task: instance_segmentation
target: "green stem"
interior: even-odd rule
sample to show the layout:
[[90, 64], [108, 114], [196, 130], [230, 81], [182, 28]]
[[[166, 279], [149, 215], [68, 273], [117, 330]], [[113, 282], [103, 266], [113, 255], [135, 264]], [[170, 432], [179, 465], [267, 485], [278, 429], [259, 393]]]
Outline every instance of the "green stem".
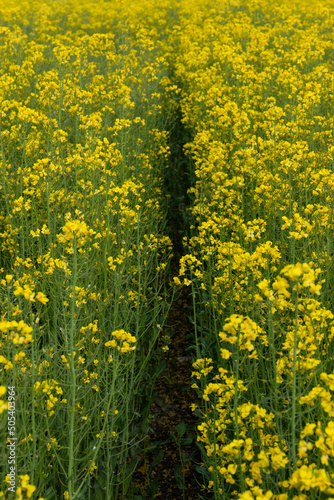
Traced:
[[76, 238], [74, 238], [73, 247], [74, 252], [73, 255], [73, 281], [72, 288], [71, 309], [69, 345], [70, 353], [70, 378], [71, 398], [69, 444], [69, 455], [68, 478], [68, 483], [69, 499], [72, 500], [74, 492], [73, 491], [75, 482], [74, 459], [74, 438], [75, 416], [76, 388], [76, 375], [74, 355], [74, 345], [75, 317], [76, 297], [75, 292], [77, 276], [77, 245]]
[[191, 277], [192, 297], [193, 312], [194, 318], [194, 329], [196, 345], [196, 358], [199, 359], [201, 355], [200, 352], [198, 341], [197, 321], [196, 308], [195, 295], [195, 291], [192, 278], [192, 274]]
[[298, 284], [297, 286], [297, 290], [295, 310], [295, 325], [294, 336], [293, 359], [293, 369], [292, 392], [292, 407], [291, 430], [292, 452], [294, 471], [297, 467], [296, 442], [296, 360], [297, 356], [298, 334]]

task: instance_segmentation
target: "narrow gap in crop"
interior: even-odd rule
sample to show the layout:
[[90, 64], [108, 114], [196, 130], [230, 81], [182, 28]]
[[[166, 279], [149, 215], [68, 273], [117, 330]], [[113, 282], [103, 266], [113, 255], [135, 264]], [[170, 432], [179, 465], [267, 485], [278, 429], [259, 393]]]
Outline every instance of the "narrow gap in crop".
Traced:
[[[163, 372], [157, 377], [153, 391], [154, 395], [150, 410], [150, 429], [139, 466], [134, 476], [134, 481], [138, 494], [131, 498], [138, 499], [164, 498], [164, 500], [195, 499], [201, 498], [201, 488], [202, 478], [196, 469], [201, 461], [200, 451], [196, 443], [196, 428], [198, 420], [190, 405], [198, 402], [197, 394], [191, 387], [191, 377], [192, 367], [191, 348], [194, 328], [191, 321], [192, 305], [189, 289], [185, 287], [175, 294], [169, 315], [160, 335], [160, 346], [169, 346], [164, 355]], [[188, 192], [191, 182], [189, 158], [184, 153], [183, 145], [191, 139], [181, 121], [181, 112], [176, 112], [175, 120], [169, 134], [170, 160], [164, 180], [164, 193], [166, 197], [168, 215], [166, 232], [173, 242], [173, 256], [170, 268], [170, 277], [177, 276], [180, 259], [185, 251], [181, 240], [190, 232], [189, 208], [190, 204]]]
[[180, 110], [176, 110], [173, 126], [169, 134], [169, 145], [171, 153], [171, 158], [170, 165], [166, 170], [166, 175], [164, 181], [164, 187], [167, 200], [167, 220], [168, 227], [166, 232], [172, 240], [174, 252], [173, 259], [173, 263], [177, 270], [180, 258], [184, 252], [184, 248], [182, 242], [183, 237], [188, 235], [189, 231], [189, 209], [191, 201], [187, 192], [191, 186], [190, 161], [188, 157], [184, 152], [184, 145], [192, 139], [181, 121], [181, 114]]

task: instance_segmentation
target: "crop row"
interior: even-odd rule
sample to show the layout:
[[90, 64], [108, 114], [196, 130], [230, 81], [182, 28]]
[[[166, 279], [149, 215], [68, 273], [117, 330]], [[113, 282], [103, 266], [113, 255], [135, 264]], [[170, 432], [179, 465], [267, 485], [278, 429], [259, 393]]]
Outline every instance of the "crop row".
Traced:
[[334, 193], [333, 152], [333, 10], [330, 3], [270, 2], [260, 0], [253, 2], [202, 2], [192, 6], [186, 3], [180, 13], [180, 44], [176, 65], [176, 77], [182, 82], [181, 105], [183, 122], [194, 138], [184, 147], [193, 164], [192, 234], [184, 241], [185, 255], [181, 258], [179, 275], [174, 281], [189, 286], [193, 302], [196, 360], [194, 364], [193, 385], [202, 399], [199, 415], [198, 440], [203, 452], [205, 468], [201, 469], [215, 498], [298, 500], [327, 498], [334, 493], [334, 373], [333, 259], [333, 209]]
[[171, 255], [171, 242], [165, 232], [166, 204], [162, 191], [169, 150], [166, 131], [173, 112], [166, 89], [170, 86], [166, 59], [161, 53], [158, 27], [165, 22], [163, 12], [156, 9], [152, 20], [145, 20], [147, 5], [121, 4], [106, 2], [41, 2], [0, 2], [0, 144], [1, 148], [0, 213], [0, 293], [1, 315], [0, 327], [1, 409], [1, 442], [13, 446], [11, 464], [6, 450], [1, 457], [1, 489], [5, 498], [31, 498], [116, 498], [125, 496], [148, 428], [149, 400], [155, 376], [156, 363], [152, 361], [153, 352], [171, 300], [165, 298], [165, 275]]

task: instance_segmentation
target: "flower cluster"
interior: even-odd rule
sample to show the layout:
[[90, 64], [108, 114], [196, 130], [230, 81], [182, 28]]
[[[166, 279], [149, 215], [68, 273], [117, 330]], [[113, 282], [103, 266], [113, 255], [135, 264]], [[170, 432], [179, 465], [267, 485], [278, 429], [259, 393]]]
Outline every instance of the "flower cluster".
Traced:
[[132, 334], [128, 333], [121, 329], [122, 330], [117, 330], [112, 333], [112, 336], [116, 338], [105, 343], [105, 346], [111, 348], [116, 347], [120, 353], [125, 353], [133, 351], [136, 349], [136, 345], [130, 345], [136, 343], [136, 339]]

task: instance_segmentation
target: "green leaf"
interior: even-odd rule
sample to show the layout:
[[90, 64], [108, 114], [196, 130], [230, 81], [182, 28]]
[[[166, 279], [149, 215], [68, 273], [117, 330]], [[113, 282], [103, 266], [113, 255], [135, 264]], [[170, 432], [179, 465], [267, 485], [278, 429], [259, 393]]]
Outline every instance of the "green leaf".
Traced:
[[181, 444], [184, 445], [188, 445], [192, 443], [193, 441], [193, 436], [189, 435], [182, 439], [182, 440]]
[[164, 456], [164, 450], [161, 449], [158, 454], [157, 456], [151, 465], [150, 470], [151, 470], [157, 465], [161, 462]]
[[198, 466], [196, 466], [196, 471], [202, 475], [207, 479], [211, 478], [210, 477], [210, 475], [206, 467]]
[[186, 426], [185, 422], [181, 422], [176, 428], [176, 430], [178, 433], [181, 438], [185, 433], [186, 431]]

